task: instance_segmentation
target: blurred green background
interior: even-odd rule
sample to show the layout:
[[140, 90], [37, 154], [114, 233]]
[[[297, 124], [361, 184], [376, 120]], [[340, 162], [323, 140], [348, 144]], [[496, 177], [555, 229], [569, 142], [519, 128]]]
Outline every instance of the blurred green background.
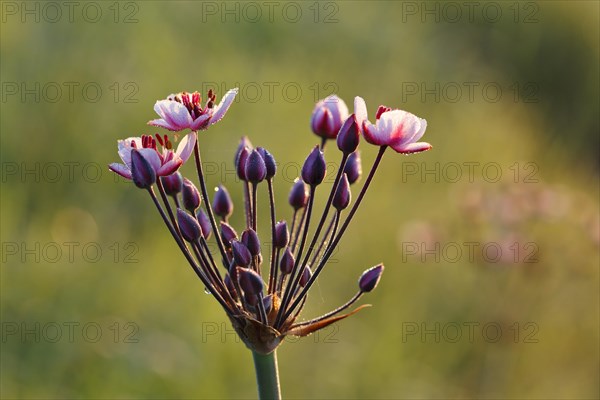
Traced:
[[[315, 287], [303, 315], [307, 319], [332, 309], [354, 294], [359, 273], [381, 261], [387, 266], [380, 287], [362, 300], [375, 306], [317, 335], [284, 343], [278, 350], [283, 393], [286, 398], [543, 398], [586, 399], [599, 397], [599, 72], [599, 7], [597, 2], [397, 2], [389, 1], [307, 2], [8, 2], [1, 2], [1, 240], [1, 398], [251, 398], [256, 395], [251, 355], [235, 337], [225, 316], [190, 271], [144, 192], [110, 174], [105, 165], [117, 160], [116, 140], [157, 130], [146, 127], [154, 102], [172, 92], [217, 89], [218, 96], [239, 85], [240, 94], [224, 120], [199, 136], [210, 188], [223, 181], [237, 200], [242, 191], [233, 174], [232, 159], [240, 135], [249, 135], [254, 144], [267, 147], [282, 165], [276, 180], [278, 218], [291, 218], [286, 195], [299, 166], [317, 140], [307, 125], [315, 101], [335, 92], [351, 106], [354, 95], [365, 97], [372, 116], [379, 104], [406, 109], [429, 121], [424, 139], [434, 145], [433, 151], [408, 157], [387, 153], [372, 187], [333, 260]], [[368, 170], [377, 150], [362, 142], [363, 170]], [[325, 151], [328, 162], [339, 162], [332, 145]], [[240, 200], [233, 222], [241, 226]], [[268, 210], [262, 203], [263, 229]]]

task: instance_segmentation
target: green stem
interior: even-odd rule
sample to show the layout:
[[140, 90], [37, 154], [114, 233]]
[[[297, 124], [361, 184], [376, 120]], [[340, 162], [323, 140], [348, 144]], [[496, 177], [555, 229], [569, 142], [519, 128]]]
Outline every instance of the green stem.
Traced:
[[260, 354], [254, 351], [252, 351], [256, 373], [256, 377], [258, 388], [259, 400], [269, 399], [273, 399], [277, 400], [281, 399], [276, 351], [274, 351], [267, 355]]

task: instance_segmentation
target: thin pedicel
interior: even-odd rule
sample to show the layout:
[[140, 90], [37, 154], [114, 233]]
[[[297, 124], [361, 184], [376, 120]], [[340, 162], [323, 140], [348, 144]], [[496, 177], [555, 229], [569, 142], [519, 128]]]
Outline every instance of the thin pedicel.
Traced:
[[[310, 291], [345, 233], [362, 202], [387, 149], [391, 148], [402, 155], [430, 150], [431, 144], [417, 141], [424, 135], [427, 122], [405, 111], [379, 106], [373, 124], [368, 120], [366, 104], [362, 98], [355, 97], [353, 114], [349, 114], [346, 104], [334, 94], [318, 102], [311, 117], [311, 129], [322, 139], [308, 155], [303, 165], [301, 175], [293, 184], [288, 199], [292, 212], [290, 228], [286, 221], [277, 219], [273, 180], [277, 172], [275, 157], [263, 147], [254, 147], [246, 137], [241, 138], [234, 159], [237, 174], [243, 183], [245, 224], [240, 236], [228, 222], [235, 208], [227, 188], [219, 184], [211, 202], [202, 166], [198, 131], [207, 129], [224, 118], [237, 93], [237, 89], [231, 89], [216, 105], [216, 94], [209, 90], [205, 104], [198, 92], [173, 94], [157, 102], [154, 109], [160, 118], [147, 123], [173, 131], [191, 130], [180, 141], [175, 151], [168, 135], [132, 137], [118, 142], [119, 155], [123, 162], [109, 165], [110, 169], [148, 192], [163, 221], [185, 258], [209, 293], [214, 297], [225, 311], [238, 335], [254, 355], [260, 398], [280, 398], [280, 392], [275, 351], [286, 335], [306, 336], [361, 310], [366, 304], [345, 314], [341, 314], [376, 287], [384, 270], [382, 263], [365, 271], [358, 280], [358, 292], [344, 304], [321, 316], [303, 321], [297, 321]], [[334, 140], [342, 154], [338, 170], [313, 233], [309, 235], [316, 211], [315, 196], [318, 187], [322, 186], [326, 173], [325, 151], [327, 140]], [[358, 181], [362, 173], [358, 148], [361, 135], [369, 143], [379, 147], [379, 151], [353, 205], [350, 187]], [[259, 222], [258, 197], [264, 189], [258, 190], [266, 182], [269, 203], [270, 253], [263, 256], [257, 229]], [[199, 190], [192, 180], [182, 176], [178, 169], [194, 154]], [[217, 243], [218, 257], [210, 251], [209, 239]], [[332, 207], [333, 215], [326, 225]], [[160, 196], [160, 201], [155, 192], [155, 186]]]

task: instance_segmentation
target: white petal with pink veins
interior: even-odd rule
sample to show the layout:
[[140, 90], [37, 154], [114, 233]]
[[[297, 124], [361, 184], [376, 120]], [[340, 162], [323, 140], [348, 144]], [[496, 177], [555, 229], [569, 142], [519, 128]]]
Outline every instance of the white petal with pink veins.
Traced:
[[176, 101], [162, 100], [155, 103], [154, 109], [157, 114], [170, 125], [170, 130], [182, 130], [190, 127], [193, 121], [186, 107], [182, 104]]
[[234, 88], [229, 90], [223, 97], [219, 105], [215, 109], [211, 118], [210, 123], [211, 125], [221, 120], [233, 102], [238, 92], [238, 88]]
[[385, 137], [380, 131], [379, 120], [377, 125], [372, 125], [369, 121], [365, 121], [363, 125], [363, 134], [367, 142], [373, 144], [381, 146], [387, 144]]
[[150, 125], [167, 129], [171, 131], [179, 131], [178, 127], [175, 127], [170, 124], [163, 119], [156, 119], [148, 122], [147, 124]]
[[363, 98], [356, 96], [354, 100], [354, 113], [356, 117], [357, 122], [361, 130], [363, 126], [363, 122], [367, 121], [368, 117], [366, 104]]
[[180, 158], [176, 156], [175, 158], [162, 165], [156, 172], [157, 176], [165, 176], [169, 175], [173, 173], [183, 164], [183, 160]]
[[129, 179], [131, 179], [131, 172], [129, 168], [125, 165], [117, 163], [112, 163], [109, 165], [109, 169], [114, 172], [123, 177]]
[[399, 145], [409, 143], [412, 141], [411, 140], [420, 129], [421, 125], [421, 120], [412, 114], [402, 110], [392, 110], [382, 114], [376, 124], [384, 129], [389, 145], [397, 144]]
[[131, 151], [133, 147], [131, 145], [133, 141], [137, 148], [142, 148], [142, 141], [140, 137], [130, 137], [123, 140], [118, 140], [118, 153], [123, 162], [131, 169]]
[[195, 131], [196, 130], [206, 129], [208, 126], [207, 121], [211, 118], [213, 111], [208, 111], [207, 113], [202, 115], [194, 120], [191, 124], [190, 129]]
[[409, 154], [416, 153], [429, 150], [432, 148], [431, 144], [424, 142], [418, 142], [416, 143], [411, 143], [404, 145], [393, 145], [391, 146], [396, 152], [404, 154]]
[[177, 148], [176, 153], [184, 162], [189, 158], [193, 150], [196, 143], [197, 137], [197, 133], [193, 132], [184, 137], [180, 142]]

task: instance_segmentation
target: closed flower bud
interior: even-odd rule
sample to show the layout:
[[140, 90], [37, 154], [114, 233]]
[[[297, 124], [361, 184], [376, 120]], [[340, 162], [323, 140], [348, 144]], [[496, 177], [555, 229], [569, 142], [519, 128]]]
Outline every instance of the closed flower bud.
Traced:
[[240, 155], [244, 148], [252, 149], [252, 145], [248, 137], [247, 136], [243, 136], [240, 140], [240, 141], [236, 150], [236, 152], [234, 160], [234, 164], [237, 166]]
[[135, 185], [139, 188], [147, 189], [151, 187], [156, 181], [156, 172], [153, 167], [151, 163], [143, 156], [140, 150], [134, 149], [131, 152], [131, 169], [132, 179]]
[[237, 299], [238, 297], [237, 290], [236, 290], [231, 278], [229, 274], [226, 274], [224, 280], [224, 282], [227, 288], [233, 299]]
[[362, 172], [361, 160], [360, 156], [360, 152], [361, 151], [357, 150], [349, 156], [344, 168], [344, 172], [347, 176], [350, 184], [353, 184], [359, 180], [361, 176]]
[[180, 172], [176, 171], [176, 172], [170, 175], [160, 177], [160, 179], [166, 194], [171, 196], [175, 196], [182, 191], [183, 187], [183, 178]]
[[373, 290], [377, 285], [381, 277], [384, 267], [382, 263], [376, 266], [369, 269], [364, 272], [359, 279], [359, 288], [361, 292], [367, 293]]
[[267, 170], [266, 177], [267, 180], [273, 178], [276, 172], [276, 162], [273, 156], [270, 152], [265, 149], [261, 147], [256, 148], [262, 157], [265, 163], [266, 169]]
[[326, 171], [326, 163], [323, 154], [317, 145], [314, 148], [306, 159], [302, 168], [301, 175], [305, 183], [311, 186], [316, 186], [320, 184], [325, 177]]
[[252, 229], [246, 229], [242, 234], [241, 239], [242, 243], [246, 246], [252, 255], [252, 256], [256, 256], [260, 254], [260, 241], [258, 236], [256, 232]]
[[312, 276], [312, 272], [310, 268], [307, 266], [306, 266], [303, 271], [299, 281], [299, 285], [304, 288]]
[[221, 222], [221, 233], [223, 242], [227, 248], [231, 246], [231, 241], [236, 240], [238, 239], [238, 235], [234, 228], [232, 227], [228, 224], [224, 222]]
[[247, 181], [249, 179], [247, 179], [245, 170], [248, 157], [250, 153], [250, 152], [249, 148], [245, 147], [240, 150], [238, 157], [236, 159], [236, 171], [239, 178], [243, 181]]
[[331, 95], [325, 99], [319, 101], [314, 108], [311, 118], [311, 128], [314, 133], [324, 139], [331, 139], [335, 138], [343, 122], [348, 117], [348, 109], [344, 101], [335, 95]]
[[215, 214], [225, 220], [232, 214], [234, 206], [230, 196], [227, 190], [224, 186], [220, 185], [216, 188], [216, 192], [214, 197], [212, 206]]
[[284, 252], [280, 260], [279, 266], [282, 273], [282, 274], [286, 275], [291, 273], [295, 263], [295, 259], [289, 247], [288, 246]]
[[306, 207], [308, 200], [309, 193], [305, 184], [301, 179], [297, 179], [294, 183], [290, 192], [288, 200], [290, 205], [296, 210]]
[[337, 137], [337, 145], [340, 150], [345, 154], [349, 154], [355, 151], [358, 146], [360, 139], [360, 132], [354, 113], [348, 118], [347, 118], [341, 128]]
[[263, 290], [264, 286], [263, 280], [259, 274], [249, 269], [243, 268], [237, 268], [238, 274], [238, 281], [242, 290], [243, 290], [245, 294], [253, 296], [257, 296], [261, 294]]
[[192, 242], [200, 238], [202, 233], [201, 228], [197, 220], [192, 216], [181, 209], [177, 209], [177, 218], [179, 227], [182, 235], [185, 240], [189, 242]]
[[183, 179], [182, 199], [184, 208], [185, 208], [192, 213], [194, 213], [196, 209], [200, 206], [201, 199], [199, 191], [196, 187], [191, 181], [186, 178]]
[[275, 230], [274, 244], [276, 248], [283, 248], [287, 246], [289, 242], [290, 236], [286, 221], [280, 221], [276, 223]]
[[267, 171], [264, 159], [257, 150], [253, 150], [249, 155], [246, 162], [245, 167], [245, 175], [247, 180], [255, 184], [260, 182], [264, 180], [267, 174]]
[[350, 185], [346, 174], [345, 173], [340, 181], [332, 202], [333, 206], [339, 211], [345, 209], [349, 204], [351, 200], [351, 194]]
[[249, 266], [252, 261], [252, 256], [250, 252], [246, 246], [241, 242], [234, 239], [231, 243], [232, 252], [234, 261], [237, 266], [245, 267]]
[[211, 223], [208, 217], [205, 212], [201, 209], [199, 209], [196, 214], [197, 219], [200, 225], [202, 231], [202, 235], [205, 239], [209, 239], [210, 236], [212, 232], [212, 228]]

